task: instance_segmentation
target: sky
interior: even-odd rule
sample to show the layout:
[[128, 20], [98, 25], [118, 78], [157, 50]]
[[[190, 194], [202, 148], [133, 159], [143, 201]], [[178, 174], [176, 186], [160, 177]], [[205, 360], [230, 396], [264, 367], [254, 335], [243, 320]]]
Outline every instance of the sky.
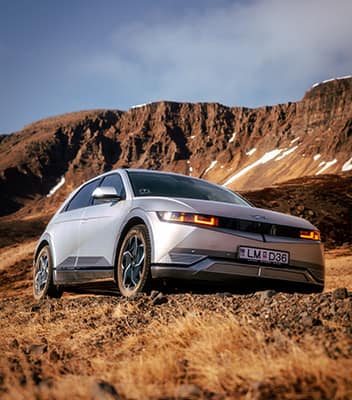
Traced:
[[36, 120], [67, 112], [99, 108], [127, 110], [133, 105], [162, 100], [200, 102], [217, 102], [230, 106], [254, 107], [300, 100], [304, 94], [314, 83], [331, 78], [352, 74], [352, 0], [127, 0], [0, 0], [0, 133], [11, 133]]

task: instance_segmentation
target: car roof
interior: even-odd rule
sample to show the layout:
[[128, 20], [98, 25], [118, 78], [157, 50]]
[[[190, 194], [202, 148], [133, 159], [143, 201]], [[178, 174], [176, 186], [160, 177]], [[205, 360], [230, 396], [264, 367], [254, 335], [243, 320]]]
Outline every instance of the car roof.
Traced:
[[[103, 177], [114, 173], [123, 171], [130, 172], [141, 172], [151, 174], [161, 174], [178, 176], [199, 180], [203, 180], [204, 182], [204, 179], [198, 178], [196, 177], [183, 174], [170, 171], [155, 170], [139, 168], [117, 168], [119, 169], [114, 169], [96, 177], [95, 178], [101, 177]], [[217, 185], [212, 182], [206, 181], [212, 184]], [[93, 178], [91, 180], [95, 179]]]

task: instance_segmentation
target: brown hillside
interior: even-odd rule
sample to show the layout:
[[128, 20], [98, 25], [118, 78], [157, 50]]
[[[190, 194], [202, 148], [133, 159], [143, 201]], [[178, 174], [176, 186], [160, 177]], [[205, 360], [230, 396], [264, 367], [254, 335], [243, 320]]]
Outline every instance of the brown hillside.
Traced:
[[[241, 190], [257, 189], [293, 178], [324, 172], [339, 174], [342, 170], [351, 168], [352, 136], [352, 78], [336, 80], [321, 84], [308, 91], [302, 101], [255, 109], [228, 107], [214, 103], [189, 103], [159, 102], [133, 108], [125, 112], [114, 110], [100, 110], [72, 113], [43, 120], [27, 126], [21, 131], [3, 138], [0, 142], [1, 159], [0, 164], [1, 215], [9, 214], [44, 196], [64, 177], [65, 184], [53, 197], [41, 202], [41, 207], [56, 207], [66, 194], [86, 179], [113, 168], [129, 166], [134, 167], [170, 170], [205, 178], [222, 184], [227, 182], [229, 188]], [[233, 176], [242, 170], [240, 176], [233, 180]]]
[[305, 177], [288, 181], [273, 187], [265, 188], [261, 190], [243, 193], [246, 197], [257, 206], [298, 216], [307, 219], [320, 229], [323, 243], [329, 248], [344, 245], [352, 245], [352, 175], [346, 175], [342, 176], [334, 175], [318, 175], [320, 176]]

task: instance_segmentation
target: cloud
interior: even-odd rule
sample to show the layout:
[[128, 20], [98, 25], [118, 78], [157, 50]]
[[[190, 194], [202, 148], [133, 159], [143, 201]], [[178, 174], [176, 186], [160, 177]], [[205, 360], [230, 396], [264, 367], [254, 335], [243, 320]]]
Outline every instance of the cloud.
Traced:
[[352, 72], [352, 53], [351, 48], [352, 26], [350, 19], [352, 12], [352, 2], [348, 0], [338, 0], [334, 2], [326, 0], [267, 0], [225, 4], [218, 8], [213, 6], [200, 12], [193, 10], [184, 15], [166, 19], [149, 17], [143, 21], [121, 25], [112, 32], [109, 48], [95, 54], [85, 68], [86, 73], [104, 76], [124, 91], [127, 102], [135, 103], [163, 99], [186, 101], [216, 101], [231, 105], [242, 105], [255, 106], [298, 99], [302, 97], [304, 91], [316, 81]]

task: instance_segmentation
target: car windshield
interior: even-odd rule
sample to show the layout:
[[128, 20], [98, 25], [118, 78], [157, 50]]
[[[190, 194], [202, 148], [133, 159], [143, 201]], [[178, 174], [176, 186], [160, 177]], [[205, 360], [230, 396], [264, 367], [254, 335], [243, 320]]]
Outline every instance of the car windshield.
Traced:
[[213, 201], [229, 203], [247, 206], [251, 206], [243, 198], [228, 190], [205, 181], [185, 176], [163, 173], [140, 171], [127, 171], [133, 188], [134, 195], [138, 197], [147, 196], [155, 196], [179, 198], [187, 198]]

